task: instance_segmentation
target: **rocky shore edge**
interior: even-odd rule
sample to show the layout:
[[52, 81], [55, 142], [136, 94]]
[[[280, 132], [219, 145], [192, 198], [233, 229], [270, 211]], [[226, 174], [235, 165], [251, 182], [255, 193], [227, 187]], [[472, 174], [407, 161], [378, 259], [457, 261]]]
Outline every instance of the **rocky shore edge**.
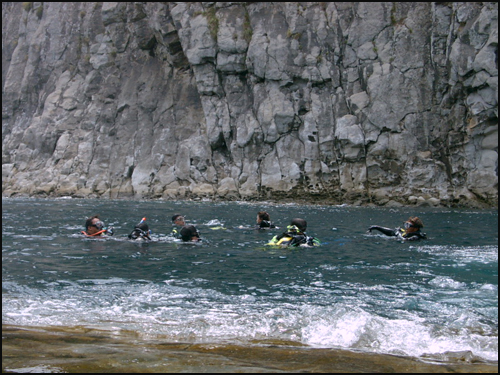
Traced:
[[277, 204], [288, 204], [292, 203], [308, 205], [344, 205], [370, 207], [385, 207], [389, 208], [408, 207], [438, 207], [484, 209], [498, 209], [498, 201], [486, 200], [481, 197], [474, 198], [466, 197], [447, 199], [441, 199], [428, 195], [393, 196], [379, 195], [370, 196], [357, 194], [341, 194], [319, 193], [312, 194], [302, 193], [275, 193], [249, 197], [206, 195], [191, 194], [181, 197], [147, 196], [143, 197], [127, 195], [119, 196], [111, 196], [103, 194], [63, 194], [55, 192], [43, 192], [31, 194], [12, 192], [2, 192], [2, 198], [40, 198], [93, 199], [157, 200], [170, 201], [201, 201], [216, 202], [231, 201], [254, 202], [267, 202]]
[[297, 343], [268, 341], [251, 343], [246, 345], [239, 343], [193, 343], [140, 340], [133, 332], [122, 332], [118, 334], [82, 327], [26, 327], [2, 325], [2, 373], [37, 372], [61, 372], [70, 373], [113, 372], [162, 373], [190, 372], [257, 373], [280, 372], [357, 373], [383, 372], [388, 373], [498, 373], [498, 363], [483, 363], [469, 352], [446, 353], [444, 361], [437, 358], [429, 358], [425, 362], [416, 358], [383, 354], [357, 352], [338, 349], [325, 349], [297, 346]]

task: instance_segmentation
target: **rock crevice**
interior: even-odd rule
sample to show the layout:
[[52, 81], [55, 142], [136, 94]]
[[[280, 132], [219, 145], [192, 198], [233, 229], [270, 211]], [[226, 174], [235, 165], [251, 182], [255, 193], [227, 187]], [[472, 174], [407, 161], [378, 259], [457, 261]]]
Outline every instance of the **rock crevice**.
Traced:
[[205, 199], [300, 199], [320, 202], [391, 205], [406, 204], [498, 206], [498, 3], [223, 3], [6, 3], [2, 3], [2, 195], [31, 195], [122, 198]]

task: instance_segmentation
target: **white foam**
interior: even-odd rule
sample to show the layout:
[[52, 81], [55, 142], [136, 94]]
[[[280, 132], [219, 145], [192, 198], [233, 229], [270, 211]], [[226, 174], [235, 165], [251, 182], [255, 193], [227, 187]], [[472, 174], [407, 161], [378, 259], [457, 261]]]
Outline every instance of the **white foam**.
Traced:
[[[433, 282], [449, 294], [448, 298], [463, 298], [452, 303], [423, 301], [417, 297], [395, 294], [392, 299], [380, 300], [377, 293], [391, 291], [383, 286], [369, 287], [346, 285], [343, 289], [352, 291], [357, 289], [356, 296], [344, 296], [334, 305], [320, 305], [323, 283], [307, 286], [296, 285], [290, 286], [297, 296], [295, 302], [290, 298], [280, 303], [281, 293], [271, 295], [270, 291], [250, 286], [247, 293], [240, 295], [226, 295], [214, 290], [198, 287], [208, 282], [202, 278], [177, 280], [170, 279], [161, 284], [142, 282], [131, 283], [122, 278], [98, 279], [83, 279], [76, 282], [59, 281], [47, 289], [37, 290], [11, 283], [5, 283], [2, 298], [2, 315], [4, 324], [35, 326], [71, 326], [76, 325], [135, 331], [146, 338], [165, 337], [173, 341], [215, 342], [228, 341], [248, 341], [258, 339], [273, 339], [294, 341], [314, 347], [329, 347], [415, 356], [443, 353], [449, 351], [468, 351], [487, 360], [496, 360], [498, 353], [498, 332], [491, 331], [491, 324], [481, 323], [485, 315], [470, 308], [467, 293], [462, 296], [455, 294], [456, 290], [462, 290], [463, 285], [447, 278], [435, 277]], [[495, 288], [478, 285], [468, 293], [496, 294]], [[386, 309], [377, 309], [377, 315], [369, 311], [370, 304], [386, 303]], [[316, 304], [304, 303], [304, 297], [315, 292]], [[359, 303], [364, 300], [364, 307]]]

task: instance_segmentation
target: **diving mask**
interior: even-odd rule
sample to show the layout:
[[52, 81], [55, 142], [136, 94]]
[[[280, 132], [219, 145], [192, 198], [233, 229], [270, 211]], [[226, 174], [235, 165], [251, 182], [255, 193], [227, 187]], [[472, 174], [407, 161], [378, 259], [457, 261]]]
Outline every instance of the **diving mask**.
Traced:
[[102, 230], [104, 227], [104, 223], [101, 221], [98, 221], [92, 225], [98, 229], [98, 230]]

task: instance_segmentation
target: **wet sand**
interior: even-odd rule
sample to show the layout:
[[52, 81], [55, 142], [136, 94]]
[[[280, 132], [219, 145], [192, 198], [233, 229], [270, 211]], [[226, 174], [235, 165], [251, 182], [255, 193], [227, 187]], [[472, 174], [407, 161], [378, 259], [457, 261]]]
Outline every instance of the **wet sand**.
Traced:
[[456, 355], [453, 361], [444, 363], [428, 363], [414, 358], [329, 349], [315, 349], [284, 342], [262, 342], [247, 344], [204, 344], [174, 343], [161, 340], [144, 340], [132, 332], [114, 332], [78, 327], [47, 328], [21, 327], [2, 325], [2, 372], [31, 372], [90, 373], [94, 372], [117, 373], [175, 373], [179, 372], [202, 373], [252, 373], [287, 372], [359, 373], [368, 372], [401, 373], [449, 373], [453, 372], [466, 373], [498, 373], [498, 364], [478, 362], [466, 354]]

